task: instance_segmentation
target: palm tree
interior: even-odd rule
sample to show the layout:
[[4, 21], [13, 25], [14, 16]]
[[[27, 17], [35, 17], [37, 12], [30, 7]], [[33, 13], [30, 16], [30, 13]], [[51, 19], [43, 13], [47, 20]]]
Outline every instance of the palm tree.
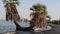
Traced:
[[10, 20], [13, 21], [16, 26], [16, 31], [18, 28], [19, 27], [20, 27], [18, 23], [16, 22], [20, 22], [20, 17], [16, 8], [17, 4], [18, 6], [19, 4], [18, 0], [3, 0], [4, 5], [6, 9], [6, 21]]
[[[33, 11], [33, 13], [30, 14], [32, 15], [32, 18], [30, 22], [31, 24], [34, 24], [34, 26], [40, 27], [40, 28], [43, 28], [47, 24], [46, 17], [47, 16], [46, 6], [38, 3], [37, 4], [32, 6], [32, 8], [29, 9]], [[43, 25], [45, 23], [45, 25]], [[45, 22], [43, 23], [43, 22]]]
[[[19, 5], [19, 3], [18, 0], [3, 0], [4, 5], [5, 4], [5, 8], [6, 8], [6, 20], [12, 20], [12, 15], [14, 11], [16, 13], [18, 14], [17, 9], [16, 9], [16, 5]], [[9, 14], [9, 17], [8, 14]], [[10, 13], [10, 14], [9, 13]], [[19, 15], [18, 15], [19, 16]]]

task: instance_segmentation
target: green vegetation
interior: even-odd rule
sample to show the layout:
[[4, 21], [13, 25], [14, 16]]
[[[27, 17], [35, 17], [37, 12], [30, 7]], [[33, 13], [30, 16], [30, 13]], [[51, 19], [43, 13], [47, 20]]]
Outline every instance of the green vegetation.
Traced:
[[14, 4], [16, 5], [19, 5], [19, 1], [17, 0], [3, 0], [3, 4], [7, 5], [5, 4], [9, 3]]
[[[33, 13], [31, 13], [31, 14], [33, 18], [32, 18], [34, 22], [33, 23], [35, 23], [35, 26], [37, 26], [37, 27], [44, 27], [45, 25], [47, 25], [46, 17], [47, 17], [47, 11], [46, 11], [46, 6], [38, 3], [37, 4], [32, 6], [32, 8], [29, 9], [33, 11]], [[41, 23], [44, 22], [44, 24]], [[44, 25], [44, 26], [43, 25]]]

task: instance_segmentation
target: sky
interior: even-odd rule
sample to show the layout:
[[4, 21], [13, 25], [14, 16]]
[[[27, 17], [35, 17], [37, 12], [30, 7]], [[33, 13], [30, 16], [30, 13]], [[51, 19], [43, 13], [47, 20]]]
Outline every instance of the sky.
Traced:
[[[59, 5], [60, 1], [60, 0], [19, 0], [20, 4], [21, 5], [17, 6], [17, 9], [19, 14], [21, 18], [25, 18], [30, 19], [31, 17], [30, 18], [30, 14], [32, 11], [30, 9], [32, 6], [33, 5], [37, 3], [40, 3], [46, 6], [47, 7], [48, 15], [52, 16], [51, 17], [51, 20], [59, 20], [60, 18], [60, 3]], [[0, 19], [5, 19], [6, 13], [6, 12], [3, 2], [2, 4], [2, 0], [0, 0]]]

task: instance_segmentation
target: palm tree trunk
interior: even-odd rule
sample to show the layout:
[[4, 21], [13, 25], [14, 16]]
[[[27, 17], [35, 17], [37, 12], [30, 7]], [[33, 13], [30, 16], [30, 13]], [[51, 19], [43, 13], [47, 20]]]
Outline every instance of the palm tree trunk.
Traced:
[[32, 19], [35, 19], [35, 21], [33, 20], [31, 20], [35, 22], [34, 23], [30, 22], [30, 23], [34, 24], [35, 27], [44, 28], [47, 24], [47, 23], [46, 19], [44, 15], [39, 13], [36, 13]]
[[11, 11], [12, 13], [11, 9], [10, 4], [7, 3], [5, 6], [6, 8], [6, 21], [11, 20], [12, 20], [12, 16]]
[[16, 26], [16, 30], [22, 30], [21, 26], [17, 23], [20, 22], [20, 17], [17, 10], [15, 5], [13, 4], [7, 4], [6, 7], [6, 11], [7, 9], [6, 14], [6, 21], [10, 20], [13, 21]]
[[14, 24], [16, 25], [16, 31], [22, 31], [24, 29], [17, 23], [18, 22], [14, 20]]

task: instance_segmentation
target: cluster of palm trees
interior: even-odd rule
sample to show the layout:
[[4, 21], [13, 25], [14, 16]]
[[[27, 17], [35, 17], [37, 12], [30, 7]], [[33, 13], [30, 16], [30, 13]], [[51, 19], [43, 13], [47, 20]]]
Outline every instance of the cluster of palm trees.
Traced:
[[[46, 6], [38, 3], [37, 4], [32, 6], [33, 7], [29, 9], [33, 11], [33, 13], [29, 14], [33, 17], [32, 18], [30, 21], [31, 26], [33, 26], [34, 28], [34, 26], [42, 28], [46, 26], [47, 24], [47, 20], [46, 19], [47, 17], [50, 18], [50, 16], [48, 16], [47, 12], [46, 8], [47, 10]], [[4, 5], [6, 9], [6, 20], [9, 21], [7, 20], [15, 21], [13, 22], [17, 25], [15, 26], [20, 25], [16, 22], [18, 21], [19, 22], [20, 21], [20, 17], [16, 8], [17, 5], [19, 5], [19, 1], [17, 0], [3, 0]], [[49, 20], [50, 20], [50, 19], [49, 18]]]

